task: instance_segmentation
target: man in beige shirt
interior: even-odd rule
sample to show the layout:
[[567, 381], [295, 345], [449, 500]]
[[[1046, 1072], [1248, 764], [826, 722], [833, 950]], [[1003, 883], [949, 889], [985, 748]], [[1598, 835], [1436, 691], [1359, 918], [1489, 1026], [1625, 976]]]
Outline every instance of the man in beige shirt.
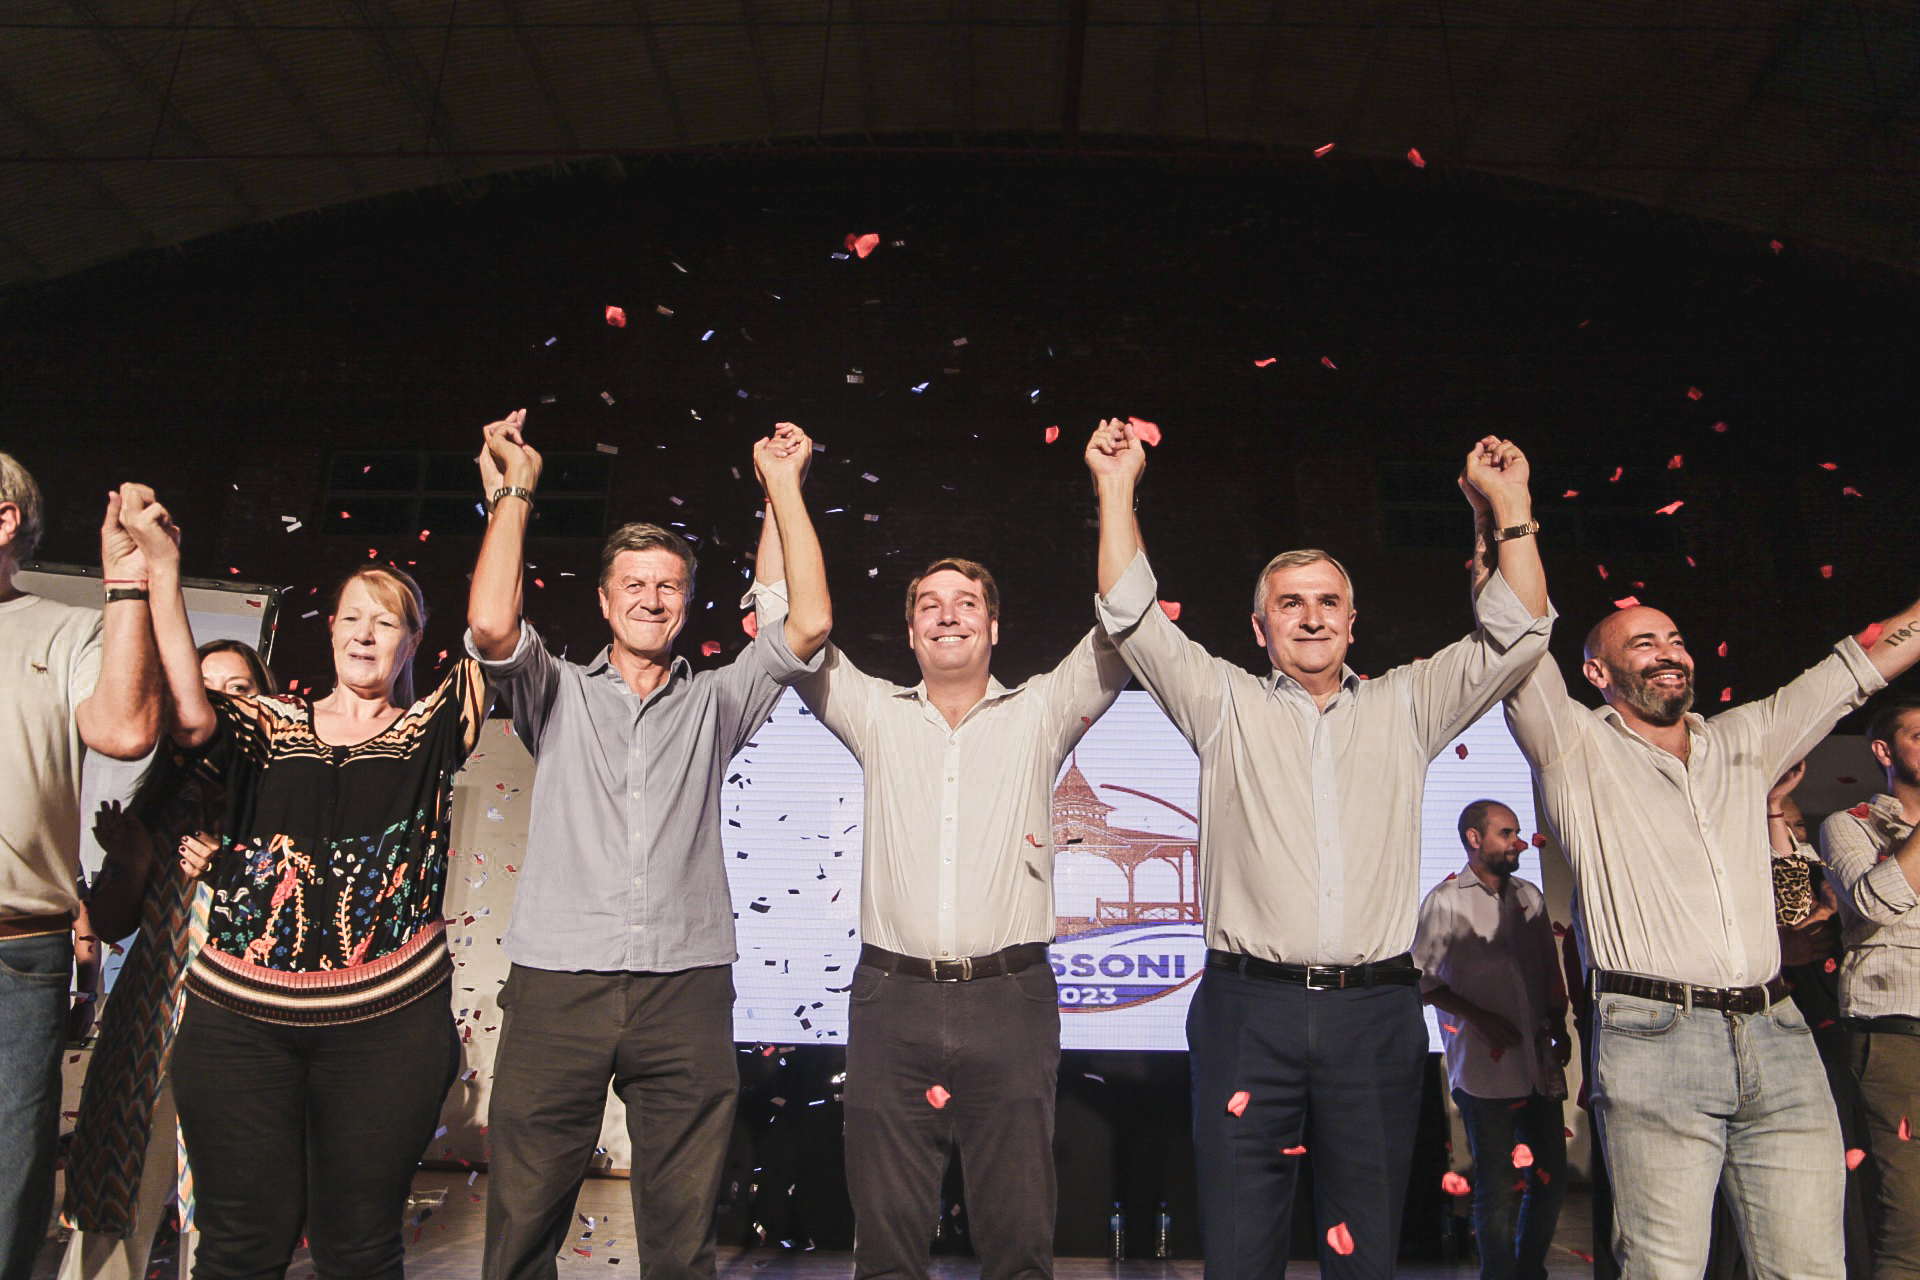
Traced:
[[1886, 789], [1863, 804], [1828, 816], [1820, 831], [1820, 853], [1837, 890], [1846, 951], [1840, 970], [1840, 1005], [1851, 1031], [1850, 1057], [1865, 1116], [1877, 1195], [1872, 1233], [1874, 1280], [1920, 1276], [1920, 1143], [1911, 1142], [1911, 1124], [1920, 1114], [1920, 910], [1920, 782], [1920, 698], [1897, 698], [1876, 709], [1867, 734], [1870, 749], [1885, 771]]
[[1531, 519], [1527, 461], [1511, 443], [1489, 437], [1473, 447], [1460, 483], [1474, 511], [1479, 545], [1475, 633], [1422, 660], [1364, 681], [1345, 664], [1355, 618], [1353, 587], [1340, 565], [1320, 550], [1284, 553], [1260, 572], [1251, 624], [1269, 666], [1261, 677], [1190, 642], [1155, 604], [1155, 588], [1131, 509], [1145, 454], [1126, 423], [1106, 422], [1086, 451], [1100, 503], [1099, 617], [1135, 674], [1197, 751], [1201, 772], [1200, 868], [1208, 962], [1188, 1015], [1197, 1175], [1208, 1280], [1278, 1280], [1287, 1266], [1292, 1197], [1299, 1160], [1312, 1160], [1324, 1275], [1385, 1280], [1393, 1271], [1428, 1044], [1410, 946], [1415, 936], [1422, 799], [1428, 763], [1521, 679], [1546, 650], [1551, 615]]
[[102, 532], [105, 614], [32, 596], [15, 585], [16, 573], [32, 556], [43, 525], [41, 495], [30, 474], [12, 457], [0, 452], [0, 778], [0, 1003], [0, 1280], [25, 1280], [32, 1269], [51, 1216], [60, 1091], [59, 1061], [68, 1021], [80, 839], [79, 776], [85, 749], [133, 760], [150, 750], [158, 734], [160, 708], [158, 673], [147, 610], [145, 563], [122, 521], [165, 524], [167, 515], [144, 486], [128, 485], [111, 495]]
[[[929, 1247], [950, 1152], [961, 1154], [974, 1247], [985, 1280], [1043, 1280], [1053, 1274], [1056, 1177], [1052, 1151], [1059, 1045], [1057, 989], [1047, 950], [1054, 934], [1052, 791], [1069, 753], [1127, 683], [1128, 670], [1106, 638], [1091, 630], [1057, 667], [1008, 690], [988, 671], [1001, 617], [998, 589], [988, 569], [968, 559], [935, 560], [906, 590], [907, 637], [923, 679], [911, 689], [865, 673], [830, 644], [821, 670], [795, 686], [808, 707], [861, 763], [865, 776], [860, 958], [851, 982], [845, 1093], [846, 1167], [856, 1222], [854, 1277], [927, 1277]], [[783, 576], [763, 551], [758, 571], [764, 583]]]
[[1920, 605], [1837, 646], [1829, 656], [1769, 697], [1707, 719], [1692, 713], [1694, 663], [1679, 631], [1667, 614], [1637, 605], [1607, 616], [1588, 634], [1582, 671], [1606, 705], [1592, 710], [1569, 697], [1558, 664], [1546, 658], [1506, 701], [1508, 723], [1532, 766], [1544, 817], [1569, 858], [1576, 878], [1578, 931], [1594, 999], [1592, 1105], [1615, 1196], [1614, 1248], [1627, 1280], [1697, 1278], [1706, 1264], [1714, 1188], [1724, 1188], [1755, 1276], [1798, 1280], [1839, 1280], [1843, 1273], [1842, 1201], [1845, 1170], [1835, 1109], [1809, 1029], [1781, 980], [1767, 825], [1769, 789], [1840, 717], [1920, 656]]

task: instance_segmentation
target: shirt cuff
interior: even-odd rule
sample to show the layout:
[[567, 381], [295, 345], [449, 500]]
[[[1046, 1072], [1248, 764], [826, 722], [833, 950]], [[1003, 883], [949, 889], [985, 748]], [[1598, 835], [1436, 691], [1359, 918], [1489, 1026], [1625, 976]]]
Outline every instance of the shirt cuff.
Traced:
[[1870, 659], [1854, 637], [1848, 636], [1835, 645], [1834, 651], [1857, 682], [1862, 693], [1870, 695], [1886, 687], [1887, 681]]
[[478, 650], [471, 627], [464, 632], [463, 641], [465, 652], [481, 665], [483, 670], [496, 677], [511, 677], [528, 664], [532, 654], [541, 649], [541, 642], [535, 628], [523, 618], [520, 623], [519, 639], [513, 653], [504, 659], [492, 660], [485, 658]]
[[1550, 603], [1545, 617], [1536, 618], [1519, 599], [1497, 568], [1474, 601], [1478, 623], [1490, 638], [1504, 650], [1509, 649], [1524, 636], [1536, 630], [1545, 633], [1557, 618], [1557, 612]]
[[[776, 583], [772, 588], [756, 584], [746, 597], [755, 601], [759, 619], [753, 647], [765, 672], [778, 684], [791, 685], [820, 670], [828, 647], [824, 644], [804, 663], [793, 653], [786, 639], [784, 623], [787, 610], [784, 592]], [[769, 612], [769, 606], [777, 607], [778, 613]]]
[[769, 583], [755, 579], [740, 599], [739, 608], [753, 608], [762, 622], [775, 618], [784, 618], [790, 611], [790, 605], [784, 581]]
[[1157, 596], [1157, 582], [1144, 552], [1139, 550], [1112, 590], [1102, 595], [1096, 595], [1096, 614], [1103, 630], [1110, 636], [1118, 636], [1137, 626], [1150, 608], [1154, 607]]
[[1873, 867], [1863, 878], [1868, 890], [1894, 914], [1905, 914], [1920, 904], [1920, 895], [1916, 895], [1903, 870], [1896, 860], [1890, 858]]

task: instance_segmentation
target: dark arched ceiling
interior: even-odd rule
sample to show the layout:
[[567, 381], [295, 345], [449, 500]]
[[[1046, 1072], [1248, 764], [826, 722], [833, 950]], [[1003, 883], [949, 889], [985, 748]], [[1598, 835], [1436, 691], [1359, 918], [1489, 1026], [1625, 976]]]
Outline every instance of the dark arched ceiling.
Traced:
[[1306, 0], [1051, 0], [196, 0], [9, 0], [0, 13], [0, 287], [60, 276], [99, 262], [261, 221], [506, 172], [621, 155], [736, 146], [1030, 147], [1039, 151], [1197, 149], [1309, 164], [1317, 147], [1399, 164], [1416, 148], [1435, 180], [1468, 171], [1642, 202], [1912, 272], [1920, 259], [1920, 9], [1887, 2], [1673, 0]]

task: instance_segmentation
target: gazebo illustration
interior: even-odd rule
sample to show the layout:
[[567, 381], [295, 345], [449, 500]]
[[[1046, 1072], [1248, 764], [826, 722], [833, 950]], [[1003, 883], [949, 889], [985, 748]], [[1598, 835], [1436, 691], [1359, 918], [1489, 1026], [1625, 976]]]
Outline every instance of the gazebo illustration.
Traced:
[[[1128, 887], [1123, 901], [1096, 900], [1092, 917], [1057, 917], [1057, 936], [1061, 938], [1121, 926], [1145, 923], [1198, 923], [1201, 917], [1198, 898], [1196, 838], [1112, 826], [1107, 818], [1116, 808], [1101, 800], [1078, 765], [1077, 755], [1056, 786], [1053, 797], [1053, 840], [1057, 855], [1092, 855], [1108, 860], [1122, 871]], [[1156, 859], [1170, 864], [1177, 875], [1174, 901], [1142, 901], [1136, 891], [1137, 874], [1143, 865]], [[1147, 792], [1107, 783], [1106, 788], [1147, 799], [1183, 816], [1198, 826], [1197, 818], [1183, 809]]]

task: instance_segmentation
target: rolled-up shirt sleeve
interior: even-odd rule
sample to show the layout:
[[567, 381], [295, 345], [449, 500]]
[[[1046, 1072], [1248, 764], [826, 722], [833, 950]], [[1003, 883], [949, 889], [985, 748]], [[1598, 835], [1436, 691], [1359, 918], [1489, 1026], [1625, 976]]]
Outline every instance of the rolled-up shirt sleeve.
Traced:
[[518, 642], [513, 653], [504, 659], [490, 660], [481, 656], [471, 630], [465, 632], [464, 646], [468, 655], [476, 661], [493, 687], [506, 695], [511, 704], [514, 731], [536, 756], [553, 705], [563, 662], [548, 652], [534, 627], [523, 619]]
[[750, 606], [755, 610], [756, 632], [751, 649], [765, 672], [780, 685], [791, 685], [821, 669], [823, 655], [817, 651], [810, 660], [802, 661], [792, 651], [785, 637], [783, 624], [790, 610], [784, 582], [767, 583], [755, 581], [741, 600], [742, 607]]
[[1713, 717], [1716, 728], [1748, 733], [1769, 778], [1777, 778], [1821, 741], [1840, 717], [1886, 686], [1886, 681], [1854, 639], [1848, 636], [1834, 646], [1833, 653], [1769, 696]]
[[1413, 709], [1429, 757], [1436, 754], [1522, 682], [1546, 653], [1556, 613], [1550, 607], [1546, 616], [1534, 617], [1499, 573], [1495, 571], [1475, 601], [1479, 625], [1475, 632], [1419, 663], [1399, 669], [1410, 683]]
[[1859, 917], [1873, 924], [1883, 926], [1897, 923], [1920, 903], [1900, 864], [1892, 858], [1881, 860], [1880, 845], [1867, 825], [1872, 819], [1863, 820], [1848, 811], [1830, 815], [1820, 829], [1820, 850], [1823, 861], [1838, 884], [1839, 892]]
[[1227, 695], [1221, 668], [1226, 664], [1184, 635], [1157, 605], [1157, 582], [1143, 550], [1135, 557], [1112, 590], [1096, 598], [1096, 613], [1101, 629], [1114, 640], [1129, 668], [1196, 750], [1218, 729]]

